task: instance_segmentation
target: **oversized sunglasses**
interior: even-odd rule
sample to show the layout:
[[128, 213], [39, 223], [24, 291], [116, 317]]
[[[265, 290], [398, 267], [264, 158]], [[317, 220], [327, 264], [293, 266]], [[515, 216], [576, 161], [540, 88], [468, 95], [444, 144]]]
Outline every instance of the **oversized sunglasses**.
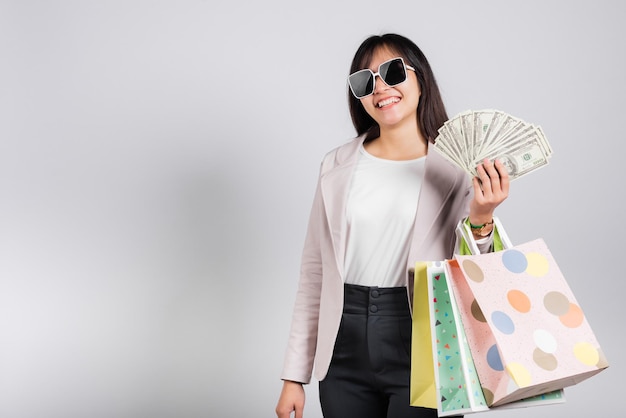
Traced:
[[412, 66], [405, 65], [403, 58], [397, 57], [384, 62], [380, 64], [376, 73], [368, 69], [359, 70], [348, 77], [348, 83], [353, 95], [358, 99], [366, 97], [374, 93], [375, 88], [376, 76], [379, 76], [382, 81], [390, 87], [396, 86], [406, 81], [407, 75], [406, 70], [416, 71]]

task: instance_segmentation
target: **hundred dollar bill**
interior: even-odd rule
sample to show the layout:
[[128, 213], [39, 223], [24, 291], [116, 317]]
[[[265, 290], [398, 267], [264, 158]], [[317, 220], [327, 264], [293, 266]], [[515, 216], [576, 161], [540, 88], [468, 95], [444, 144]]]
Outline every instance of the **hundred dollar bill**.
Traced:
[[474, 131], [474, 143], [477, 145], [481, 145], [486, 137], [495, 115], [497, 111], [495, 110], [483, 110], [479, 111], [472, 112], [473, 117]]
[[473, 112], [468, 111], [458, 116], [460, 120], [464, 136], [465, 149], [467, 150], [467, 155], [468, 157], [467, 162], [470, 163], [470, 156], [474, 155], [475, 151], [476, 141], [474, 125], [474, 119]]
[[518, 119], [510, 115], [499, 112], [498, 114], [498, 122], [489, 133], [481, 145], [479, 151], [482, 154], [487, 154], [489, 150], [497, 146], [501, 139], [505, 137], [518, 126], [522, 122]]
[[493, 155], [500, 154], [506, 150], [515, 149], [528, 143], [533, 142], [537, 143], [545, 156], [548, 157], [548, 153], [545, 151], [544, 140], [538, 131], [533, 126], [529, 126], [530, 130], [525, 128], [520, 130], [519, 133], [513, 136], [509, 136], [506, 141], [499, 141], [491, 146], [484, 155], [477, 157], [477, 159], [487, 158], [491, 158]]
[[471, 153], [466, 141], [465, 138], [465, 133], [463, 129], [463, 125], [461, 120], [465, 112], [464, 112], [451, 119], [444, 123], [444, 126], [454, 141], [455, 145], [459, 152], [460, 153], [456, 157], [466, 165], [470, 162]]
[[528, 143], [517, 149], [507, 150], [502, 154], [494, 157], [501, 161], [507, 170], [510, 180], [516, 179], [535, 170], [548, 164], [548, 160], [538, 143], [533, 141], [533, 142]]
[[449, 133], [448, 129], [444, 124], [438, 131], [439, 133], [436, 139], [434, 144], [434, 148], [438, 150], [442, 154], [458, 166], [463, 167], [466, 165], [462, 160], [458, 159], [458, 156], [463, 155], [457, 147], [456, 141], [453, 136]]
[[460, 166], [467, 166], [468, 162], [468, 158], [470, 155], [459, 139], [461, 134], [460, 131], [449, 124], [444, 124], [441, 129], [443, 136], [442, 140], [440, 145], [444, 146], [447, 145], [450, 151], [450, 156], [459, 163]]

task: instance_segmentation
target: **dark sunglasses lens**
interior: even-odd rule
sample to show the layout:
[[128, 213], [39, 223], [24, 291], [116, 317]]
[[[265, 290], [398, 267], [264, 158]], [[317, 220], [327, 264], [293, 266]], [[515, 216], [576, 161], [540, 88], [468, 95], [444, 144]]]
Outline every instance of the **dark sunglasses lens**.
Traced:
[[373, 92], [374, 80], [372, 72], [367, 70], [362, 70], [350, 75], [349, 79], [349, 83], [353, 93], [357, 98], [360, 98], [368, 95]]
[[381, 65], [380, 72], [381, 77], [388, 86], [394, 86], [403, 82], [406, 80], [406, 75], [405, 68], [401, 59], [395, 59]]

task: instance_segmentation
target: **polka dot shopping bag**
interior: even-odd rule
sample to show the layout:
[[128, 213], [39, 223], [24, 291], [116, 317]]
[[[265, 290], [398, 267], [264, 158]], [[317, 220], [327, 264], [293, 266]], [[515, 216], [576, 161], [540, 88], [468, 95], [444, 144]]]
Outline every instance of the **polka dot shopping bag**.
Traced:
[[597, 374], [608, 367], [608, 363], [580, 305], [577, 301], [544, 241], [539, 239], [501, 251], [476, 255], [458, 255], [447, 263], [450, 287], [459, 310], [474, 363], [487, 404], [494, 407], [571, 386]]

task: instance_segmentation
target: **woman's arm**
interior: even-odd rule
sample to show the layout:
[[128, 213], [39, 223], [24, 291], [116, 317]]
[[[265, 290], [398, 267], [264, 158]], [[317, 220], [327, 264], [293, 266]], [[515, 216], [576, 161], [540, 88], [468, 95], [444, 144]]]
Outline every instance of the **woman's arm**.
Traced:
[[472, 179], [474, 192], [473, 198], [470, 202], [470, 211], [469, 216], [457, 224], [457, 242], [455, 253], [462, 254], [483, 253], [501, 250], [504, 244], [508, 244], [508, 239], [500, 223], [494, 215], [495, 208], [499, 205], [508, 197], [510, 180], [506, 169], [498, 159], [492, 164], [487, 159], [477, 166], [478, 176]]

